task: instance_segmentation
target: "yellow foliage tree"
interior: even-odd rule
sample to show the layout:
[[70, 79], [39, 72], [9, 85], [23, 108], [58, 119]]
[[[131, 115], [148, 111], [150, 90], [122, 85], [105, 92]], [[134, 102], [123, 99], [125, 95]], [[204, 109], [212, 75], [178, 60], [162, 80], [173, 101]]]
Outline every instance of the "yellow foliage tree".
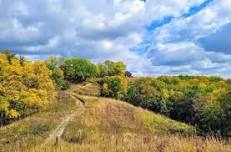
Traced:
[[29, 109], [35, 109], [37, 110], [44, 107], [51, 101], [55, 99], [56, 95], [55, 87], [51, 78], [50, 77], [51, 71], [47, 67], [45, 63], [41, 61], [37, 61], [33, 62], [26, 61], [22, 64], [20, 60], [16, 57], [12, 58], [10, 62], [8, 60], [6, 54], [0, 52], [0, 117], [1, 121], [4, 119], [15, 118], [19, 117], [24, 114], [25, 111]]

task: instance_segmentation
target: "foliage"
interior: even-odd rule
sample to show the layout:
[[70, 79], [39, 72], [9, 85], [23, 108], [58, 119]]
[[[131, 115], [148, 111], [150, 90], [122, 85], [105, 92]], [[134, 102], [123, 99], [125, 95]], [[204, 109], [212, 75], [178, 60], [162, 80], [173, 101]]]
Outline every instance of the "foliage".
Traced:
[[52, 79], [55, 83], [57, 88], [62, 90], [66, 90], [70, 87], [70, 83], [66, 80], [64, 78], [64, 73], [62, 69], [62, 67], [64, 63], [64, 58], [57, 57], [53, 56], [49, 57], [46, 61], [46, 64], [48, 68], [52, 71], [51, 73], [51, 77]]
[[108, 77], [104, 78], [102, 82], [101, 83], [102, 87], [101, 91], [101, 95], [104, 96], [119, 98], [120, 99], [124, 97], [126, 93], [127, 87], [127, 81], [125, 77], [123, 76], [114, 76], [112, 77]]
[[125, 76], [128, 77], [133, 77], [131, 72], [129, 71], [125, 71]]
[[54, 80], [57, 87], [62, 90], [66, 90], [70, 87], [70, 83], [68, 81], [64, 80], [64, 75], [63, 71], [59, 68], [58, 69], [57, 67], [53, 69], [52, 72], [51, 78]]
[[157, 95], [141, 103], [141, 107], [148, 109], [152, 111], [158, 112], [159, 113], [168, 115], [168, 111], [166, 102], [163, 98], [162, 96]]
[[207, 77], [199, 76], [195, 77], [191, 76], [180, 76], [172, 77], [162, 76], [157, 78], [144, 78], [132, 79], [128, 85], [127, 94], [126, 92], [125, 99], [126, 101], [134, 105], [143, 107], [148, 109], [165, 115], [176, 120], [182, 121], [197, 126], [197, 127], [201, 134], [212, 134], [220, 136], [231, 136], [230, 130], [231, 118], [231, 113], [230, 115], [231, 108], [230, 81], [228, 80], [226, 81], [218, 77]]
[[142, 103], [158, 94], [156, 93], [158, 92], [154, 87], [150, 86], [150, 84], [149, 79], [142, 79], [144, 80], [139, 80], [134, 83], [133, 83], [128, 87], [127, 92], [125, 98], [126, 101], [130, 103], [138, 106], [145, 105], [145, 103]]
[[46, 63], [49, 69], [52, 70], [58, 67], [62, 67], [64, 63], [64, 58], [55, 56], [50, 56], [46, 61]]
[[23, 62], [15, 56], [9, 60], [9, 56], [4, 53], [0, 53], [0, 82], [1, 80], [0, 87], [0, 114], [1, 118], [0, 123], [2, 124], [6, 123], [15, 118], [23, 117], [44, 107], [56, 96], [55, 88], [53, 82], [50, 78], [50, 71], [47, 67], [45, 63], [41, 61], [36, 61], [32, 63], [27, 61]]
[[121, 61], [115, 62], [107, 60], [108, 61], [106, 61], [102, 63], [98, 64], [99, 72], [101, 74], [99, 74], [101, 77], [110, 76], [125, 75], [126, 65], [122, 62]]
[[92, 63], [88, 60], [87, 59], [71, 58], [67, 58], [69, 59], [65, 59], [63, 67], [65, 79], [66, 79], [72, 82], [80, 82], [84, 81], [88, 78], [92, 78], [97, 76], [98, 74], [98, 70], [97, 66]]

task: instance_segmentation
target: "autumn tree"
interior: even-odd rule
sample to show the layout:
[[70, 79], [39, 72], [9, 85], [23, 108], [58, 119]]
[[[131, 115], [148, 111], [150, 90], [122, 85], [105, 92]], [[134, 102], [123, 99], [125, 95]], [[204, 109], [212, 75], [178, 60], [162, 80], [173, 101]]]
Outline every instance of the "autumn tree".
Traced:
[[22, 66], [20, 59], [16, 57], [12, 58], [10, 62], [8, 56], [4, 53], [0, 53], [0, 82], [1, 80], [0, 87], [0, 108], [1, 124], [7, 123], [10, 120], [17, 118], [24, 117], [44, 107], [55, 98], [56, 94], [55, 88], [52, 80], [50, 77], [51, 71], [47, 67], [45, 63], [41, 61], [31, 62], [25, 60]]
[[63, 90], [65, 90], [69, 88], [70, 87], [70, 83], [66, 80], [64, 78], [64, 73], [63, 68], [64, 62], [64, 58], [60, 57], [52, 56], [50, 56], [45, 62], [47, 66], [51, 71], [51, 77], [53, 81], [54, 81], [57, 88]]

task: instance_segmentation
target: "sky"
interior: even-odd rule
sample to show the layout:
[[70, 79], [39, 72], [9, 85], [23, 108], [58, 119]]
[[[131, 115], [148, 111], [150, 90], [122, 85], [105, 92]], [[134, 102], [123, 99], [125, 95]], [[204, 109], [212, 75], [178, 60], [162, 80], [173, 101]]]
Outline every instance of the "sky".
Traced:
[[4, 0], [0, 0], [0, 49], [10, 49], [19, 55], [23, 55], [30, 59], [45, 59], [49, 56], [53, 55], [58, 56], [87, 58], [96, 63], [106, 60], [121, 60], [125, 62], [128, 68], [133, 74], [142, 76], [151, 75], [215, 75], [225, 77], [231, 77], [231, 0], [96, 0]]

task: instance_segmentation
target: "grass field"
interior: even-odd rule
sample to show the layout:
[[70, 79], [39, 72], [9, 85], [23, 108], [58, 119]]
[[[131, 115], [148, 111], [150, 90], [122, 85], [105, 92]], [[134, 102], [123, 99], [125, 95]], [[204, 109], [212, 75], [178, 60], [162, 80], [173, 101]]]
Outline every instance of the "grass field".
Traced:
[[82, 151], [86, 152], [90, 151], [95, 152], [99, 152], [103, 151], [108, 152], [122, 152], [126, 151], [137, 152], [147, 152], [151, 151], [156, 152], [218, 152], [228, 152], [231, 150], [231, 146], [227, 142], [213, 138], [203, 139], [194, 135], [194, 128], [185, 124], [174, 121], [157, 114], [152, 113], [139, 108], [134, 107], [125, 103], [111, 99], [106, 99], [104, 98], [80, 96], [85, 102], [85, 112], [70, 122], [66, 128], [59, 145], [56, 146], [40, 147], [35, 148], [34, 151], [46, 151], [51, 152], [55, 151], [59, 152], [64, 151]]

